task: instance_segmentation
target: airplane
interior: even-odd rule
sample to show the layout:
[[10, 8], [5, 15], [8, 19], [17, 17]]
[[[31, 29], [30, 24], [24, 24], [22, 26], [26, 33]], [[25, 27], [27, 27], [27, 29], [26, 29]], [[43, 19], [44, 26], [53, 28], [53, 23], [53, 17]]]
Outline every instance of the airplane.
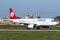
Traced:
[[12, 8], [9, 8], [10, 16], [10, 17], [9, 21], [15, 24], [26, 25], [27, 25], [27, 29], [36, 28], [36, 29], [40, 29], [40, 26], [45, 27], [51, 29], [51, 26], [59, 24], [58, 23], [58, 21], [54, 21], [54, 19], [48, 18], [21, 18], [19, 19], [16, 15]]

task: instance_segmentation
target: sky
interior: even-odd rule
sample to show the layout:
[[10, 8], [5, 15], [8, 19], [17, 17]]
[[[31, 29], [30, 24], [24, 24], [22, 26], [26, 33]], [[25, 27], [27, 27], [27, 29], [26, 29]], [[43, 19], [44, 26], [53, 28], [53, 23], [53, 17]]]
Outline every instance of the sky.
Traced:
[[29, 15], [33, 14], [35, 17], [37, 13], [38, 12], [41, 17], [44, 18], [53, 18], [57, 16], [60, 16], [60, 0], [0, 0], [0, 17], [4, 17], [7, 16], [5, 17], [9, 16], [9, 8], [13, 8], [14, 12], [15, 10], [16, 15], [20, 17], [24, 17], [26, 15], [31, 14]]

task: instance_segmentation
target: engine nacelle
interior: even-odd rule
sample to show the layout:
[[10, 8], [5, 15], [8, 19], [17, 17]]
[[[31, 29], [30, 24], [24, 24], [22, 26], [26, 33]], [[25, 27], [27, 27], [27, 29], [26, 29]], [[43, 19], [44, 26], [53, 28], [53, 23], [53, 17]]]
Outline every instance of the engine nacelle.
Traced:
[[34, 26], [35, 25], [32, 24], [28, 25], [28, 28], [34, 28]]

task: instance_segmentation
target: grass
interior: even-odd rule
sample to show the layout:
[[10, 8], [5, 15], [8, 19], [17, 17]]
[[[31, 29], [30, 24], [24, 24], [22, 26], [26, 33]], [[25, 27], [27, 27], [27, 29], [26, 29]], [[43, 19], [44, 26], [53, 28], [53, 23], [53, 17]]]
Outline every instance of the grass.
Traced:
[[60, 32], [41, 32], [43, 31], [39, 32], [33, 32], [35, 31], [31, 32], [24, 32], [20, 31], [22, 32], [0, 32], [0, 40], [60, 40]]
[[[23, 30], [28, 28], [26, 28], [27, 26], [15, 25], [0, 25], [0, 29], [20, 29]], [[52, 30], [60, 30], [60, 26], [52, 26]], [[47, 28], [43, 28], [39, 27], [42, 28], [40, 30], [46, 29]]]
[[[60, 40], [60, 32], [48, 32], [50, 31], [46, 32], [48, 31], [44, 32], [40, 31], [41, 32], [35, 31], [37, 32], [33, 31], [32, 32], [30, 31], [26, 32], [28, 31], [25, 31], [21, 32], [23, 31], [17, 32], [19, 31], [15, 32], [7, 32], [9, 31], [4, 32], [0, 31], [0, 40]], [[16, 25], [0, 25], [0, 29], [23, 29], [21, 30], [26, 29], [26, 26]], [[58, 27], [59, 26], [55, 26], [51, 28], [54, 30], [56, 29], [57, 31], [57, 29], [60, 30], [60, 26]]]
[[16, 25], [0, 25], [0, 29], [26, 29], [26, 26]]

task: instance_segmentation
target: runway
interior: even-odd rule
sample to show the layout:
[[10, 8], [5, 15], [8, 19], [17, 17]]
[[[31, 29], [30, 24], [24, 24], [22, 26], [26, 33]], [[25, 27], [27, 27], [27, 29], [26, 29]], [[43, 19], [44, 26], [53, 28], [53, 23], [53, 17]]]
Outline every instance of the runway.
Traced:
[[0, 29], [0, 33], [2, 31], [57, 31], [58, 32], [59, 31], [60, 33], [60, 30], [25, 30], [13, 29]]

